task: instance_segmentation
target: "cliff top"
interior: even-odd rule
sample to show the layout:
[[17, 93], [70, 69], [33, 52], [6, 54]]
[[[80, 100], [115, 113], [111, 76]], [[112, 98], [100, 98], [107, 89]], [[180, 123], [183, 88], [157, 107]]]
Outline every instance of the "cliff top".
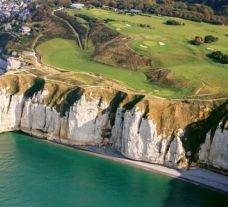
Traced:
[[169, 133], [185, 126], [190, 123], [207, 118], [211, 111], [225, 100], [176, 100], [164, 99], [143, 94], [139, 94], [129, 90], [120, 87], [119, 83], [108, 81], [101, 76], [97, 76], [86, 74], [67, 72], [59, 74], [43, 74], [42, 71], [31, 69], [18, 72], [14, 74], [5, 75], [0, 77], [0, 91], [12, 95], [22, 95], [26, 98], [32, 98], [36, 94], [40, 94], [40, 101], [47, 106], [56, 108], [64, 116], [67, 110], [78, 100], [83, 96], [85, 97], [86, 101], [91, 102], [95, 101], [99, 104], [105, 103], [114, 114], [118, 107], [126, 111], [136, 110], [143, 114], [143, 118], [151, 118], [155, 121], [158, 132]]

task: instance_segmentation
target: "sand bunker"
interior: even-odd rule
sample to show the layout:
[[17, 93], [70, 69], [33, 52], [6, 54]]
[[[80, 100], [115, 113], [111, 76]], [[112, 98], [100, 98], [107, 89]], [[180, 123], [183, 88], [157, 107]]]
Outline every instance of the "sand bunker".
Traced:
[[165, 43], [163, 42], [159, 42], [160, 47], [161, 46], [165, 46]]
[[216, 51], [216, 49], [208, 47], [207, 50], [214, 51]]
[[148, 47], [144, 45], [141, 45], [139, 46], [145, 49], [149, 48]]

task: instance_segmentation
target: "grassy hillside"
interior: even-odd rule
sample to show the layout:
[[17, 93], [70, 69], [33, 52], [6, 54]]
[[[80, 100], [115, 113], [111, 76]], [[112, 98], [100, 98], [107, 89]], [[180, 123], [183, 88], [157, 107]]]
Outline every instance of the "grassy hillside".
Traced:
[[[202, 23], [198, 23], [180, 19], [172, 18], [186, 24], [181, 26], [167, 25], [164, 23], [170, 18], [166, 17], [152, 16], [131, 16], [128, 14], [119, 14], [114, 12], [98, 9], [90, 9], [74, 10], [68, 9], [67, 13], [72, 16], [76, 14], [83, 14], [107, 21], [106, 25], [124, 35], [128, 36], [132, 39], [127, 43], [128, 47], [140, 54], [147, 56], [153, 61], [153, 68], [163, 68], [171, 70], [177, 80], [184, 80], [187, 84], [181, 88], [170, 87], [154, 83], [147, 81], [143, 70], [139, 70], [135, 72], [124, 69], [118, 66], [114, 67], [99, 63], [92, 60], [91, 56], [94, 51], [94, 47], [90, 45], [89, 49], [81, 50], [77, 45], [75, 41], [62, 39], [53, 39], [43, 43], [37, 47], [37, 51], [41, 54], [43, 62], [57, 67], [73, 71], [81, 71], [101, 74], [107, 77], [120, 81], [129, 87], [141, 92], [149, 92], [156, 95], [167, 97], [176, 97], [193, 95], [198, 91], [202, 94], [219, 95], [226, 96], [228, 93], [228, 65], [213, 62], [207, 55], [214, 50], [220, 50], [225, 53], [228, 53], [228, 26], [218, 26]], [[200, 36], [204, 37], [206, 35], [212, 35], [220, 38], [217, 42], [195, 46], [188, 42], [196, 36]], [[146, 24], [146, 26], [142, 27], [142, 24]]]
[[109, 78], [120, 81], [129, 87], [138, 91], [145, 92], [150, 92], [154, 94], [158, 94], [162, 96], [170, 97], [177, 96], [182, 96], [188, 93], [186, 89], [170, 89], [170, 88], [155, 84], [152, 84], [147, 81], [144, 73], [140, 71], [136, 71], [136, 72], [120, 68], [113, 67], [95, 62], [90, 59], [90, 51], [81, 50], [77, 45], [75, 41], [57, 38], [45, 42], [38, 46], [37, 50], [40, 55], [41, 53], [42, 61], [50, 65], [68, 70], [79, 72], [83, 72], [96, 73], [101, 74]]
[[[228, 92], [228, 65], [216, 63], [209, 59], [206, 55], [213, 50], [220, 50], [228, 54], [228, 26], [217, 26], [204, 23], [199, 23], [186, 20], [176, 19], [186, 24], [183, 26], [174, 26], [166, 25], [165, 22], [171, 18], [166, 17], [150, 16], [151, 17], [137, 15], [131, 16], [128, 14], [119, 14], [114, 12], [98, 9], [84, 9], [79, 11], [71, 10], [67, 10], [68, 14], [73, 15], [79, 13], [105, 20], [106, 19], [113, 19], [106, 24], [106, 25], [119, 32], [132, 38], [132, 42], [129, 42], [129, 46], [136, 51], [149, 57], [153, 60], [154, 67], [160, 67], [170, 69], [179, 77], [188, 80], [190, 86], [198, 88], [205, 84], [204, 93], [211, 93], [215, 94]], [[204, 37], [206, 35], [212, 35], [218, 37], [219, 41], [209, 44], [204, 44], [200, 46], [194, 46], [188, 42], [196, 36], [200, 36]], [[140, 27], [140, 24], [145, 24], [151, 27]]]

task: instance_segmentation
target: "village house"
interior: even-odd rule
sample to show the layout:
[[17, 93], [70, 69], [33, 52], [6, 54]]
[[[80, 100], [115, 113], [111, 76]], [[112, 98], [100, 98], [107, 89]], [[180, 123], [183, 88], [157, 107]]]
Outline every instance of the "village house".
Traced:
[[80, 3], [74, 3], [73, 5], [72, 3], [70, 7], [73, 9], [81, 9], [85, 7], [85, 5]]
[[29, 9], [27, 9], [28, 4], [31, 2], [36, 1], [34, 0], [0, 0], [0, 22], [7, 22], [12, 20], [13, 19], [17, 19], [18, 17], [21, 19], [26, 20], [27, 17], [30, 12]]
[[142, 12], [142, 10], [134, 9], [130, 9], [130, 11], [128, 12], [135, 14], [143, 13]]
[[27, 26], [22, 26], [20, 30], [23, 35], [27, 35], [31, 34], [31, 28]]

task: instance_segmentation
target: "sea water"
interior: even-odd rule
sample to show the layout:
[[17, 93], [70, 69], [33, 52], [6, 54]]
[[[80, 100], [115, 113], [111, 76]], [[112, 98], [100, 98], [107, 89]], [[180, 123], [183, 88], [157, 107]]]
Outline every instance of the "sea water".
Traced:
[[70, 148], [40, 140], [18, 133], [6, 133], [0, 135], [0, 207], [86, 207], [183, 207], [187, 206], [196, 207], [200, 206], [209, 207], [219, 207], [226, 206], [227, 202], [227, 195], [198, 186], [130, 166], [113, 161], [98, 157]]

